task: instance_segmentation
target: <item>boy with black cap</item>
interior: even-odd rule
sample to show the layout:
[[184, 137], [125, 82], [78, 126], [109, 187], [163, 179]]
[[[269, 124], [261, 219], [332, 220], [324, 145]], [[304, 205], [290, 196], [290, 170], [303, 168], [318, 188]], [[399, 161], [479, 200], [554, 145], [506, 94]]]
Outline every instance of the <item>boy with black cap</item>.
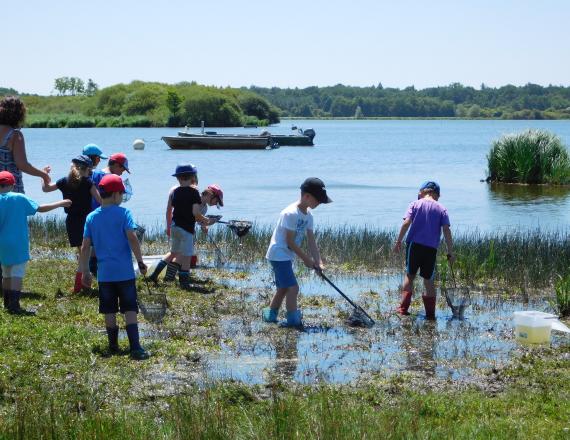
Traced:
[[436, 295], [434, 281], [437, 251], [438, 250], [442, 229], [448, 252], [447, 257], [452, 263], [455, 258], [453, 254], [453, 243], [450, 228], [450, 222], [446, 208], [438, 202], [440, 195], [440, 187], [435, 181], [426, 181], [419, 188], [418, 199], [410, 204], [406, 213], [397, 239], [394, 246], [394, 252], [400, 252], [403, 238], [409, 228], [406, 240], [406, 275], [402, 289], [402, 300], [397, 312], [402, 315], [408, 315], [408, 309], [411, 303], [413, 291], [413, 281], [418, 270], [423, 278], [426, 291], [426, 295], [422, 296], [427, 319], [435, 319]]
[[[313, 217], [310, 210], [315, 209], [319, 204], [332, 202], [326, 192], [324, 181], [313, 177], [305, 180], [301, 186], [301, 198], [281, 211], [277, 225], [273, 232], [266, 256], [273, 268], [277, 290], [269, 306], [262, 311], [262, 319], [266, 322], [277, 322], [279, 309], [284, 299], [286, 300], [287, 320], [283, 326], [302, 328], [302, 316], [297, 307], [297, 299], [299, 288], [293, 269], [293, 261], [296, 255], [303, 260], [304, 265], [311, 269], [322, 270], [323, 265], [313, 232]], [[300, 244], [306, 234], [309, 251], [308, 255], [301, 249]]]
[[2, 284], [4, 308], [13, 314], [31, 314], [20, 307], [21, 288], [27, 262], [30, 258], [29, 251], [29, 237], [27, 217], [33, 215], [37, 212], [47, 212], [60, 207], [68, 208], [73, 203], [69, 200], [62, 200], [54, 203], [38, 206], [38, 204], [23, 194], [13, 192], [16, 181], [14, 175], [7, 171], [1, 171], [0, 176], [0, 260], [2, 264], [3, 279]]
[[135, 234], [136, 226], [129, 210], [120, 206], [125, 189], [122, 179], [118, 175], [109, 174], [100, 179], [99, 188], [102, 201], [101, 207], [92, 212], [87, 216], [81, 250], [80, 266], [83, 274], [83, 284], [87, 285], [91, 284], [91, 275], [88, 269], [88, 263], [91, 245], [97, 249], [99, 267], [97, 276], [99, 288], [99, 312], [105, 315], [105, 324], [111, 353], [119, 353], [118, 336], [119, 330], [116, 320], [116, 313], [120, 310], [125, 316], [126, 331], [129, 339], [131, 358], [138, 360], [148, 359], [149, 355], [140, 345], [137, 318], [138, 311], [137, 296], [134, 270], [132, 265], [131, 252], [135, 255], [141, 274], [146, 274], [147, 268], [143, 261], [139, 242]]

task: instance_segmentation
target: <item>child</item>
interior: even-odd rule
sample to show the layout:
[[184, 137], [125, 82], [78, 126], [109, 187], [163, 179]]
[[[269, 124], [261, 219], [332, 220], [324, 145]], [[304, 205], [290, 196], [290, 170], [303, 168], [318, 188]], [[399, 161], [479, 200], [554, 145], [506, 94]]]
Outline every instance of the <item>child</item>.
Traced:
[[[113, 174], [119, 176], [121, 176], [125, 171], [130, 174], [128, 160], [125, 154], [121, 153], [114, 153], [109, 157], [108, 166], [102, 170], [94, 170], [91, 175], [91, 179], [97, 188], [104, 175]], [[97, 258], [95, 249], [93, 248], [89, 262], [89, 271], [95, 276], [97, 276]], [[100, 202], [94, 198], [92, 200], [92, 210], [94, 210], [100, 206]], [[86, 148], [93, 144], [91, 144], [83, 148]]]
[[[223, 191], [218, 185], [214, 184], [208, 186], [201, 194], [201, 202], [199, 211], [202, 216], [206, 214], [208, 206], [223, 206]], [[174, 254], [171, 251], [160, 260], [155, 269], [149, 278], [156, 283], [160, 274], [165, 267], [167, 267], [167, 274], [164, 279], [166, 281], [173, 281], [177, 273], [180, 268], [180, 264], [174, 261]], [[166, 212], [167, 230], [167, 234], [170, 238], [173, 208], [172, 201], [173, 191], [179, 187], [175, 187], [170, 190]], [[190, 268], [194, 267], [191, 262], [197, 260], [195, 252], [190, 261]], [[207, 225], [202, 225], [203, 232], [207, 233]]]
[[47, 212], [60, 207], [68, 208], [73, 203], [69, 200], [62, 200], [54, 203], [38, 206], [38, 204], [23, 194], [13, 192], [16, 182], [15, 178], [9, 171], [1, 171], [0, 176], [0, 258], [4, 277], [2, 281], [4, 307], [11, 314], [30, 314], [20, 307], [21, 288], [27, 262], [30, 258], [29, 253], [29, 238], [27, 217], [33, 215], [37, 212]]
[[[301, 198], [281, 211], [277, 225], [273, 232], [266, 256], [273, 268], [277, 290], [268, 308], [263, 309], [262, 317], [265, 322], [277, 322], [278, 312], [283, 300], [286, 299], [287, 321], [282, 325], [302, 328], [301, 312], [297, 307], [297, 298], [299, 291], [299, 287], [293, 271], [292, 261], [296, 255], [303, 260], [306, 267], [320, 271], [324, 268], [313, 232], [313, 217], [309, 209], [315, 209], [320, 203], [331, 203], [332, 201], [327, 195], [323, 181], [317, 178], [307, 178], [300, 187], [301, 191]], [[300, 245], [306, 233], [310, 256], [301, 249]]]
[[448, 214], [446, 208], [438, 202], [440, 195], [440, 187], [435, 181], [426, 181], [420, 186], [418, 200], [411, 203], [406, 213], [397, 239], [394, 246], [394, 252], [401, 251], [402, 240], [409, 227], [409, 232], [406, 238], [406, 275], [403, 287], [401, 303], [397, 310], [400, 315], [408, 315], [408, 309], [410, 305], [413, 291], [413, 281], [418, 270], [423, 278], [426, 291], [426, 295], [422, 297], [427, 319], [435, 319], [436, 295], [434, 283], [436, 256], [442, 229], [448, 252], [447, 257], [452, 263], [454, 260], [452, 239]]
[[120, 206], [125, 188], [121, 178], [113, 174], [108, 174], [101, 179], [99, 186], [102, 202], [101, 207], [92, 212], [87, 216], [81, 250], [80, 266], [84, 284], [89, 286], [92, 277], [88, 269], [88, 263], [91, 245], [97, 249], [99, 265], [98, 275], [99, 295], [99, 312], [105, 315], [105, 323], [109, 344], [109, 351], [113, 354], [119, 352], [118, 337], [119, 330], [116, 320], [116, 313], [120, 310], [125, 316], [126, 330], [129, 341], [131, 358], [137, 360], [148, 359], [149, 355], [140, 345], [137, 318], [138, 309], [135, 276], [131, 256], [132, 250], [142, 274], [146, 274], [147, 268], [143, 261], [140, 246], [135, 233], [136, 225], [129, 210]]
[[97, 168], [98, 164], [100, 163], [101, 159], [106, 159], [108, 158], [96, 144], [86, 144], [82, 150], [82, 154], [88, 156], [91, 160], [93, 164], [93, 169]]
[[[64, 198], [72, 200], [72, 206], [65, 209], [67, 215], [66, 220], [66, 229], [70, 246], [77, 248], [77, 257], [79, 263], [79, 255], [83, 237], [84, 227], [87, 215], [91, 212], [91, 204], [92, 198], [96, 200], [100, 203], [101, 200], [96, 187], [89, 177], [93, 164], [90, 158], [85, 155], [80, 155], [73, 159], [68, 176], [60, 179], [55, 183], [43, 183], [42, 188], [44, 192], [51, 192], [59, 189], [62, 193]], [[82, 289], [82, 275], [79, 266], [76, 272], [73, 293], [79, 293]]]

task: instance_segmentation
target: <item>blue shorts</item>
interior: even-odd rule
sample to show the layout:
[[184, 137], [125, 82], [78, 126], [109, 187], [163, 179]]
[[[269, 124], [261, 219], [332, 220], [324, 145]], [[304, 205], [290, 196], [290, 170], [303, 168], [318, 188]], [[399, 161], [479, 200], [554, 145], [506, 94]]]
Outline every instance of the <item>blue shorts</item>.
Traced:
[[121, 312], [121, 313], [130, 312], [134, 312], [138, 313], [138, 308], [136, 286], [135, 279], [130, 279], [132, 280], [109, 282], [99, 282], [99, 312], [106, 314]]
[[282, 261], [274, 261], [270, 260], [274, 273], [275, 277], [275, 281], [277, 288], [287, 288], [299, 285], [298, 284], [293, 270], [292, 260]]

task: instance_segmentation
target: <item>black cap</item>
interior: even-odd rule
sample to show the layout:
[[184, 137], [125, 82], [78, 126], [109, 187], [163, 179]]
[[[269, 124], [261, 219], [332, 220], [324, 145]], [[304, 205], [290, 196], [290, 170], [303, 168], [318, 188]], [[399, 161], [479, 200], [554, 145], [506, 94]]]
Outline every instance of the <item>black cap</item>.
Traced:
[[320, 179], [315, 177], [311, 177], [306, 179], [300, 187], [301, 191], [308, 193], [312, 195], [321, 203], [331, 203], [332, 201], [327, 195], [324, 182]]
[[72, 159], [72, 163], [73, 163], [78, 166], [82, 166], [84, 167], [91, 168], [93, 167], [93, 163], [91, 159], [86, 155], [79, 155]]

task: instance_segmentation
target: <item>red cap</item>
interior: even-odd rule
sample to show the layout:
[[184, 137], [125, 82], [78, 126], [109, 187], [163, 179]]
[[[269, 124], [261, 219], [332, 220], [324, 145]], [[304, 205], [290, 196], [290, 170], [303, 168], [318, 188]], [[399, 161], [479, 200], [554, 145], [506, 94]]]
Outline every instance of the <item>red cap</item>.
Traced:
[[116, 192], [125, 193], [125, 187], [121, 177], [114, 174], [106, 174], [101, 180], [99, 184], [99, 189], [103, 192], [108, 194]]
[[0, 171], [0, 185], [15, 185], [15, 178], [10, 172], [6, 171], [2, 171], [1, 173]]
[[221, 187], [216, 184], [212, 184], [207, 187], [207, 190], [209, 190], [214, 193], [214, 194], [218, 199], [219, 200], [218, 205], [223, 207], [223, 192], [221, 188]]
[[130, 171], [128, 165], [128, 161], [126, 155], [123, 153], [114, 153], [116, 154], [112, 154], [109, 158], [110, 161], [114, 161], [120, 165], [130, 174]]

